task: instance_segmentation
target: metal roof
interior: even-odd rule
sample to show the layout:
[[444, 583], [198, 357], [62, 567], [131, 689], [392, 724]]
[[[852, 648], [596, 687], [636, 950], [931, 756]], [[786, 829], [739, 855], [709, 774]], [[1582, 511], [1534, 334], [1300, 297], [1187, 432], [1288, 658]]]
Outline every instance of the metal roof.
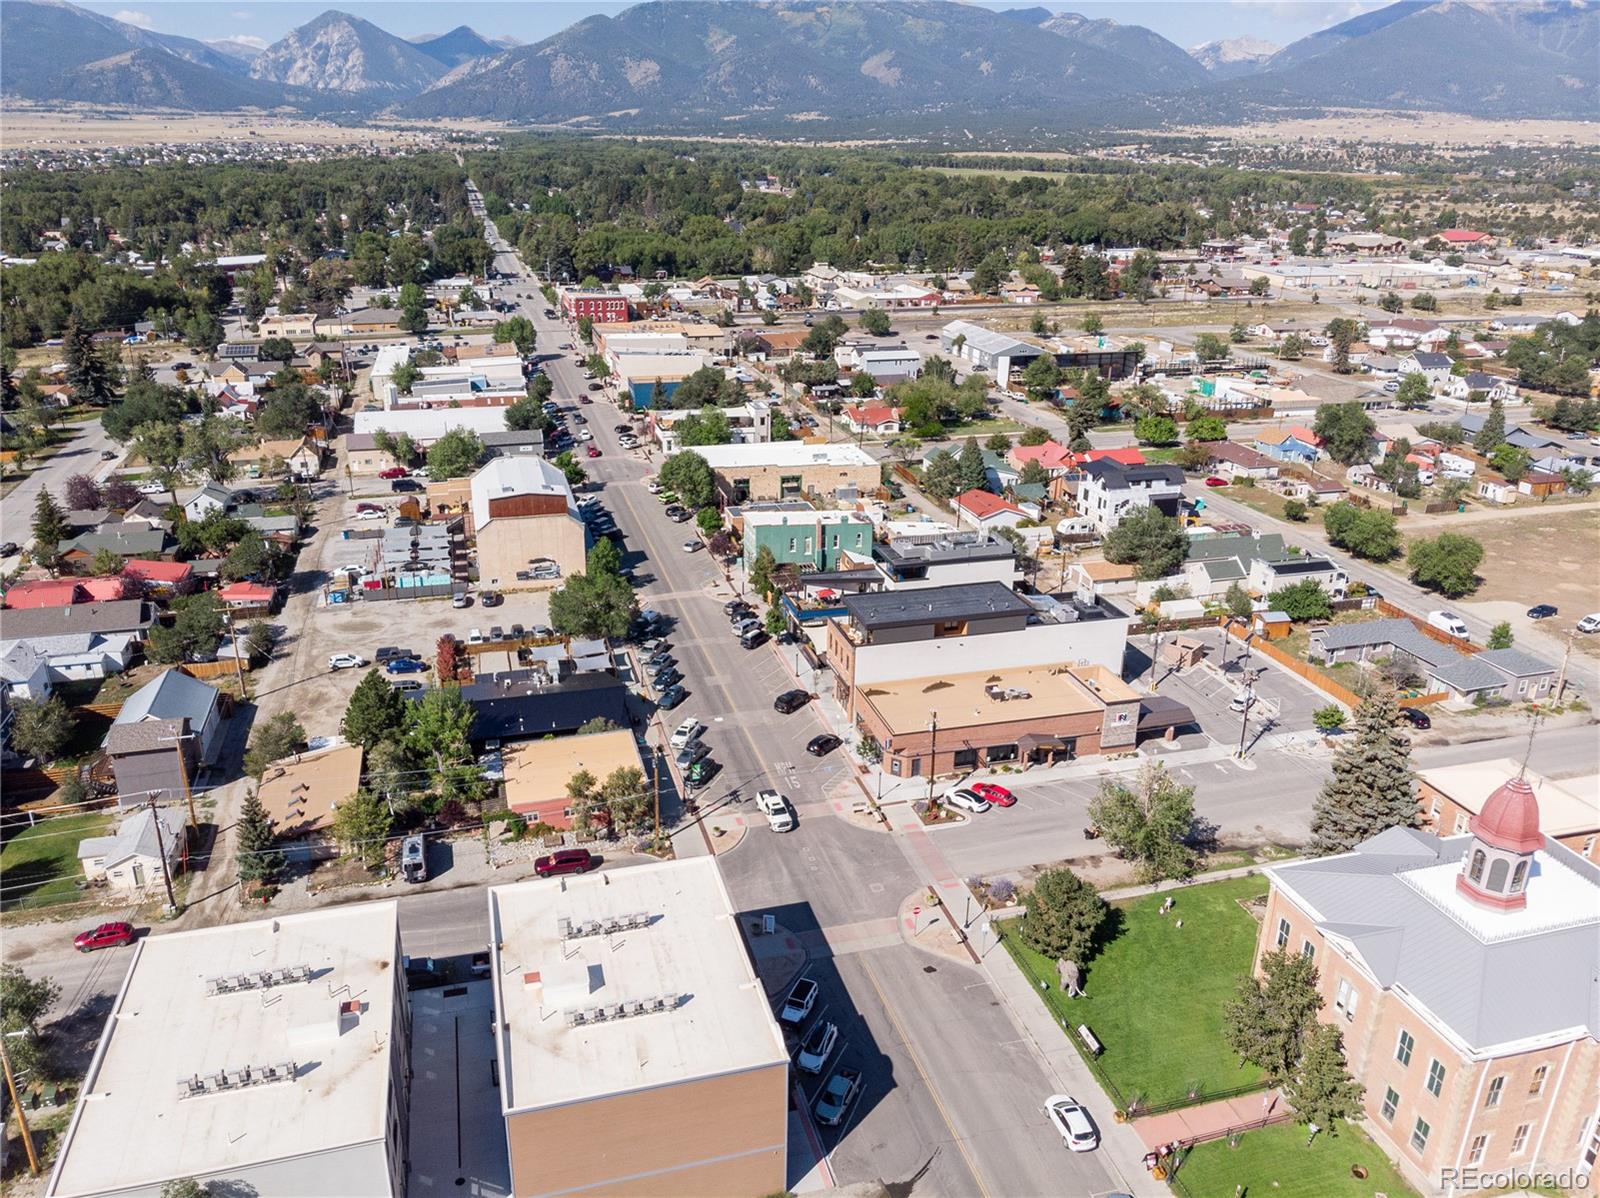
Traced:
[[1464, 692], [1504, 686], [1507, 675], [1494, 667], [1492, 659], [1485, 662], [1483, 654], [1470, 657], [1424, 634], [1407, 619], [1391, 618], [1367, 622], [1332, 626], [1321, 633], [1320, 640], [1324, 649], [1331, 650], [1382, 645], [1391, 645], [1424, 663], [1438, 678], [1456, 689]]
[[882, 628], [923, 624], [935, 621], [997, 615], [1027, 615], [1033, 611], [1032, 606], [1000, 582], [980, 582], [939, 587], [867, 593], [845, 597], [843, 602], [852, 619], [866, 628]]

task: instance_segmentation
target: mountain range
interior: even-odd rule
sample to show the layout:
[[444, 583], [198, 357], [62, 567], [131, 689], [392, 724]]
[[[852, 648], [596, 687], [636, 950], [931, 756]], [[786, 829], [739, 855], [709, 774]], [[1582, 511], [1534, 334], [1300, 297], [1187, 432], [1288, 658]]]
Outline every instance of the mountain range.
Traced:
[[800, 129], [812, 133], [891, 124], [904, 131], [1109, 126], [1174, 119], [1226, 121], [1251, 108], [1345, 106], [1453, 111], [1492, 116], [1594, 117], [1600, 56], [1600, 0], [1400, 0], [1279, 48], [1247, 37], [1184, 49], [1148, 28], [1039, 7], [1000, 11], [942, 0], [646, 0], [613, 16], [595, 15], [530, 46], [483, 36], [467, 26], [407, 41], [354, 14], [330, 10], [264, 48], [239, 38], [211, 43], [147, 30], [55, 0], [7, 0], [0, 8], [0, 37], [7, 49], [0, 89], [7, 97], [198, 110], [281, 107], [358, 116], [384, 112], [412, 120], [457, 117], [605, 129]]

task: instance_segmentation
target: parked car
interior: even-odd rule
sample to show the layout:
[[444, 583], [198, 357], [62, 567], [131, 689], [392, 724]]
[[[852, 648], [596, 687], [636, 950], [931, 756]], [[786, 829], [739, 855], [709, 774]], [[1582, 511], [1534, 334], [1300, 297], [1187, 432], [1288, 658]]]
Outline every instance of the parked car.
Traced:
[[395, 675], [425, 672], [429, 667], [422, 661], [413, 657], [394, 658], [386, 663], [384, 667], [387, 673]]
[[1576, 631], [1585, 634], [1590, 634], [1600, 631], [1600, 613], [1592, 613], [1581, 618], [1576, 625]]
[[387, 516], [387, 512], [381, 507], [367, 506], [356, 510], [355, 519], [360, 520], [384, 520]]
[[692, 787], [699, 787], [707, 784], [718, 771], [720, 767], [712, 758], [706, 757], [693, 763], [685, 772], [684, 779], [687, 786]]
[[836, 1126], [843, 1122], [861, 1087], [861, 1073], [857, 1069], [841, 1066], [831, 1075], [818, 1094], [814, 1103], [814, 1113], [818, 1122], [828, 1126]]
[[448, 979], [445, 972], [434, 958], [402, 956], [402, 965], [408, 989], [417, 989], [444, 984]]
[[467, 643], [470, 645], [477, 644], [482, 644], [487, 639], [481, 629], [476, 628], [472, 628], [469, 632]]
[[118, 456], [115, 450], [108, 449], [102, 451], [100, 456], [102, 461], [112, 461]]
[[16, 555], [20, 552], [20, 546], [14, 542], [7, 541], [0, 544], [0, 557], [8, 557]]
[[1236, 693], [1229, 701], [1229, 710], [1234, 713], [1243, 714], [1256, 702], [1255, 696], [1250, 691]]
[[497, 625], [490, 628], [487, 640], [493, 642], [497, 642], [505, 639], [505, 631], [503, 627]]
[[409, 650], [394, 646], [385, 646], [377, 649], [374, 653], [373, 661], [380, 665], [392, 660], [401, 658], [416, 657], [415, 653]]
[[673, 749], [680, 749], [694, 740], [700, 731], [702, 726], [696, 717], [688, 717], [672, 732], [669, 743]]
[[1470, 639], [1470, 633], [1464, 621], [1457, 615], [1448, 611], [1436, 610], [1428, 613], [1427, 624], [1457, 638], [1464, 639]]
[[735, 599], [727, 602], [723, 605], [724, 614], [730, 618], [739, 615], [746, 614], [754, 610], [748, 602], [741, 599]]
[[591, 459], [602, 457], [602, 452], [597, 446], [590, 444], [586, 450], [586, 456]]
[[328, 660], [328, 666], [330, 670], [339, 670], [349, 668], [359, 668], [368, 664], [367, 660], [356, 654], [344, 652], [331, 655]]
[[1046, 1111], [1051, 1122], [1069, 1149], [1075, 1152], [1091, 1151], [1097, 1147], [1099, 1140], [1098, 1133], [1083, 1105], [1070, 1096], [1057, 1094], [1046, 1099]]
[[1017, 801], [1013, 793], [1006, 788], [997, 784], [980, 782], [971, 785], [968, 789], [995, 806], [1008, 807], [1015, 805]]
[[465, 608], [469, 606], [471, 602], [470, 596], [464, 592], [457, 592], [452, 595], [451, 604], [453, 608]]
[[1208, 487], [1222, 487], [1230, 485], [1229, 480], [1216, 476], [1209, 476], [1204, 481], [1204, 485]]
[[409, 471], [406, 467], [395, 466], [379, 472], [379, 478], [385, 480], [392, 480], [408, 477]]
[[492, 590], [486, 590], [479, 593], [479, 599], [480, 605], [486, 608], [501, 605], [504, 601], [503, 597], [499, 592]]
[[807, 743], [806, 748], [807, 753], [815, 757], [822, 757], [838, 748], [842, 743], [842, 739], [833, 734], [823, 733], [813, 738]]
[[806, 976], [802, 976], [793, 983], [780, 1009], [778, 1017], [780, 1023], [795, 1025], [802, 1024], [809, 1015], [815, 1005], [819, 992], [819, 987], [816, 981]]
[[686, 690], [680, 685], [674, 685], [659, 694], [657, 698], [657, 706], [664, 710], [671, 710], [682, 702], [687, 696]]
[[767, 820], [770, 830], [780, 833], [791, 831], [795, 826], [794, 814], [785, 796], [774, 790], [763, 790], [758, 792], [756, 800], [758, 808]]
[[646, 667], [653, 672], [675, 664], [675, 659], [669, 650], [660, 649], [645, 660]]
[[81, 952], [88, 952], [100, 949], [132, 944], [136, 939], [136, 934], [132, 925], [125, 921], [113, 921], [101, 924], [95, 928], [78, 934], [73, 941], [74, 947]]
[[1425, 712], [1413, 707], [1403, 707], [1399, 709], [1400, 718], [1419, 730], [1426, 730], [1431, 728], [1431, 718]]
[[1555, 605], [1547, 604], [1538, 604], [1527, 611], [1528, 618], [1535, 620], [1550, 618], [1558, 614], [1558, 609]]
[[704, 543], [698, 540], [687, 540], [682, 545], [683, 552], [691, 554], [696, 553], [704, 548]]
[[166, 493], [168, 489], [163, 485], [157, 482], [145, 482], [136, 487], [139, 494], [148, 496], [162, 494]]
[[779, 695], [774, 702], [774, 709], [782, 714], [791, 714], [803, 708], [810, 701], [810, 693], [802, 689], [792, 689]]
[[680, 747], [675, 758], [675, 764], [681, 769], [686, 769], [710, 753], [709, 746], [701, 739], [697, 738]]
[[548, 877], [569, 874], [580, 874], [598, 868], [602, 859], [584, 849], [563, 849], [550, 854], [536, 858], [534, 865], [536, 874], [540, 877]]
[[423, 484], [412, 478], [402, 478], [391, 482], [391, 490], [396, 493], [412, 493], [424, 490]]
[[837, 1025], [825, 1020], [819, 1020], [800, 1047], [796, 1060], [797, 1068], [804, 1073], [819, 1074], [840, 1039]]
[[748, 629], [740, 634], [739, 641], [742, 648], [749, 650], [756, 648], [765, 643], [769, 634], [762, 628]]
[[959, 788], [946, 793], [945, 802], [951, 807], [974, 814], [978, 814], [988, 811], [991, 805], [987, 800], [973, 790], [965, 788]]

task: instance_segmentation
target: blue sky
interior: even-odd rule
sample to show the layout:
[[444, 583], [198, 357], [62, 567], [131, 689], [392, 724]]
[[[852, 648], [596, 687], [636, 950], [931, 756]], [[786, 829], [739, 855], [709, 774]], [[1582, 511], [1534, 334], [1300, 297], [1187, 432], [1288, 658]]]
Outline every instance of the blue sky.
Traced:
[[[403, 37], [442, 32], [458, 24], [468, 24], [486, 37], [510, 35], [524, 42], [536, 42], [590, 14], [620, 12], [629, 4], [604, 0], [541, 0], [531, 3], [472, 0], [448, 3], [310, 3], [297, 0], [198, 2], [127, 0], [87, 3], [83, 6], [153, 30], [212, 40], [239, 37], [264, 46], [331, 7], [343, 8]], [[1146, 26], [1186, 47], [1209, 40], [1250, 35], [1282, 44], [1381, 5], [1375, 0], [1145, 0], [1128, 4], [1094, 0], [1076, 5], [1055, 0], [1035, 0], [1044, 7]], [[979, 0], [986, 8], [1031, 7], [1028, 0]]]

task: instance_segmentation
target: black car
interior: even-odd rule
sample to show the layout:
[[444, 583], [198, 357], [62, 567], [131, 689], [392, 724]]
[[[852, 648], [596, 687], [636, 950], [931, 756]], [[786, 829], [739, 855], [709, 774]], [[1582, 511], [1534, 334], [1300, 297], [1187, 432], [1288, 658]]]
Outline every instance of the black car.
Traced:
[[382, 664], [392, 660], [416, 658], [418, 656], [413, 650], [391, 646], [377, 648], [373, 655], [373, 661], [377, 664]]
[[9, 557], [15, 555], [20, 552], [20, 547], [17, 543], [7, 541], [0, 545], [0, 557]]
[[807, 743], [806, 749], [807, 753], [816, 757], [822, 757], [836, 749], [842, 744], [841, 738], [832, 734], [820, 734]]
[[652, 686], [658, 690], [669, 688], [682, 680], [683, 674], [674, 666], [669, 666], [655, 673], [652, 678]]
[[628, 423], [621, 423], [613, 426], [613, 431], [618, 434], [627, 433], [632, 431], [632, 425]]
[[504, 602], [503, 596], [497, 592], [492, 590], [480, 591], [479, 600], [482, 607], [492, 607], [500, 605]]
[[774, 700], [774, 709], [783, 714], [791, 714], [805, 706], [810, 701], [810, 694], [802, 689], [792, 689], [781, 694]]
[[1431, 728], [1431, 718], [1424, 712], [1416, 708], [1400, 708], [1400, 717], [1417, 729], [1424, 730]]
[[724, 614], [730, 617], [739, 612], [751, 610], [750, 604], [741, 599], [735, 599], [729, 601], [723, 605]]
[[682, 703], [687, 696], [685, 689], [678, 685], [674, 685], [661, 692], [657, 699], [657, 706], [664, 710], [670, 710]]
[[1558, 609], [1555, 605], [1547, 604], [1539, 604], [1529, 609], [1526, 613], [1528, 618], [1538, 620], [1552, 617], [1558, 614]]
[[415, 479], [395, 479], [391, 484], [391, 490], [395, 493], [409, 493], [420, 492], [424, 490], [423, 485]]

